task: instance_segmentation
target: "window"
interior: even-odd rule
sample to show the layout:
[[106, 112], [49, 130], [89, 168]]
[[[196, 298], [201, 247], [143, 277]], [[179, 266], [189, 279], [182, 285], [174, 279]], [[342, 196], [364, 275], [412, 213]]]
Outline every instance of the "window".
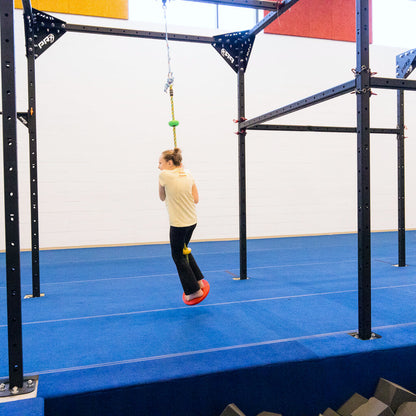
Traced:
[[416, 16], [416, 0], [372, 0], [373, 18], [373, 44], [400, 47], [407, 49], [416, 48], [416, 32], [414, 27]]
[[[217, 5], [215, 4], [192, 1], [176, 0], [166, 0], [168, 25], [196, 27], [214, 29], [218, 28], [225, 31], [235, 31], [251, 29], [256, 23], [258, 12], [254, 9], [241, 7]], [[135, 21], [144, 21], [154, 23], [164, 24], [164, 16], [162, 4], [162, 0], [130, 0], [129, 5], [129, 19]]]
[[[247, 8], [212, 4], [196, 1], [174, 0], [167, 0], [167, 9], [168, 25], [214, 29], [218, 28], [225, 32], [230, 32], [251, 29], [263, 16], [263, 11]], [[373, 24], [373, 44], [400, 47], [404, 49], [416, 48], [416, 32], [413, 27], [416, 17], [416, 0], [372, 0]], [[129, 0], [129, 11], [130, 19], [136, 21], [145, 21], [160, 24], [164, 23], [162, 0]]]

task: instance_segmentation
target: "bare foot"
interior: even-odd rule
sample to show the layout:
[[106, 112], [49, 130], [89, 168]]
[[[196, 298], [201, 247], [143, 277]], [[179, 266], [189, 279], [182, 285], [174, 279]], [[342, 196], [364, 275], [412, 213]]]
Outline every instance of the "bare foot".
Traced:
[[203, 280], [202, 279], [198, 281], [200, 288], [202, 289], [204, 286]]
[[189, 295], [186, 295], [185, 298], [188, 302], [189, 301], [196, 298], [203, 296], [203, 291], [201, 289]]

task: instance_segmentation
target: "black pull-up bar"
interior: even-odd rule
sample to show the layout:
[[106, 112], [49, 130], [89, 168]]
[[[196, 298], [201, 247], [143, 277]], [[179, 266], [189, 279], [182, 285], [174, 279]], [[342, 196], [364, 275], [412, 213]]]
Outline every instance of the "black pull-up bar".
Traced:
[[[144, 31], [140, 30], [123, 29], [104, 27], [73, 24], [65, 24], [62, 28], [68, 32], [74, 32], [94, 34], [101, 34], [108, 35], [129, 37], [146, 38], [163, 40], [167, 37], [165, 32]], [[214, 38], [212, 37], [201, 36], [181, 34], [169, 33], [168, 37], [170, 41], [178, 41], [198, 43], [206, 43], [210, 44], [214, 42]]]

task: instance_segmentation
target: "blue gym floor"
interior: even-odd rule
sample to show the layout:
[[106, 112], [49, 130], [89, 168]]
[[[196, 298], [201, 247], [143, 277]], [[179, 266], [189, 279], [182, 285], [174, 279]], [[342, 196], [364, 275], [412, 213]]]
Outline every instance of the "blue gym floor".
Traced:
[[[331, 405], [336, 409], [354, 392], [370, 395], [380, 376], [416, 391], [416, 231], [406, 233], [407, 251], [407, 267], [397, 268], [397, 233], [372, 233], [372, 330], [382, 338], [369, 341], [358, 340], [347, 334], [358, 330], [357, 235], [340, 235], [248, 240], [248, 280], [233, 280], [239, 273], [239, 241], [190, 243], [194, 255], [211, 286], [211, 293], [200, 305], [189, 307], [182, 302], [182, 292], [168, 245], [158, 245], [41, 251], [41, 290], [46, 297], [22, 300], [24, 355], [24, 374], [39, 374], [39, 396], [45, 400], [45, 415], [96, 415], [219, 416], [227, 404], [234, 402], [248, 416], [268, 410], [288, 416], [317, 415]], [[1, 253], [0, 309], [0, 378], [8, 378], [5, 258]], [[24, 252], [21, 257], [22, 269], [22, 296], [31, 293], [30, 253]]]

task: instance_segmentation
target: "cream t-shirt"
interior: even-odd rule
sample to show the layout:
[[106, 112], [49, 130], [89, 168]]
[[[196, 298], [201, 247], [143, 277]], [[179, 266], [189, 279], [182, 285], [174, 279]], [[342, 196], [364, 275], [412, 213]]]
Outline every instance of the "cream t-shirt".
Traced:
[[170, 225], [176, 227], [184, 227], [196, 224], [197, 220], [196, 209], [192, 193], [192, 187], [195, 182], [190, 172], [181, 168], [176, 168], [172, 170], [162, 170], [159, 176], [159, 181], [160, 185], [165, 187], [166, 196], [165, 200], [168, 212]]

